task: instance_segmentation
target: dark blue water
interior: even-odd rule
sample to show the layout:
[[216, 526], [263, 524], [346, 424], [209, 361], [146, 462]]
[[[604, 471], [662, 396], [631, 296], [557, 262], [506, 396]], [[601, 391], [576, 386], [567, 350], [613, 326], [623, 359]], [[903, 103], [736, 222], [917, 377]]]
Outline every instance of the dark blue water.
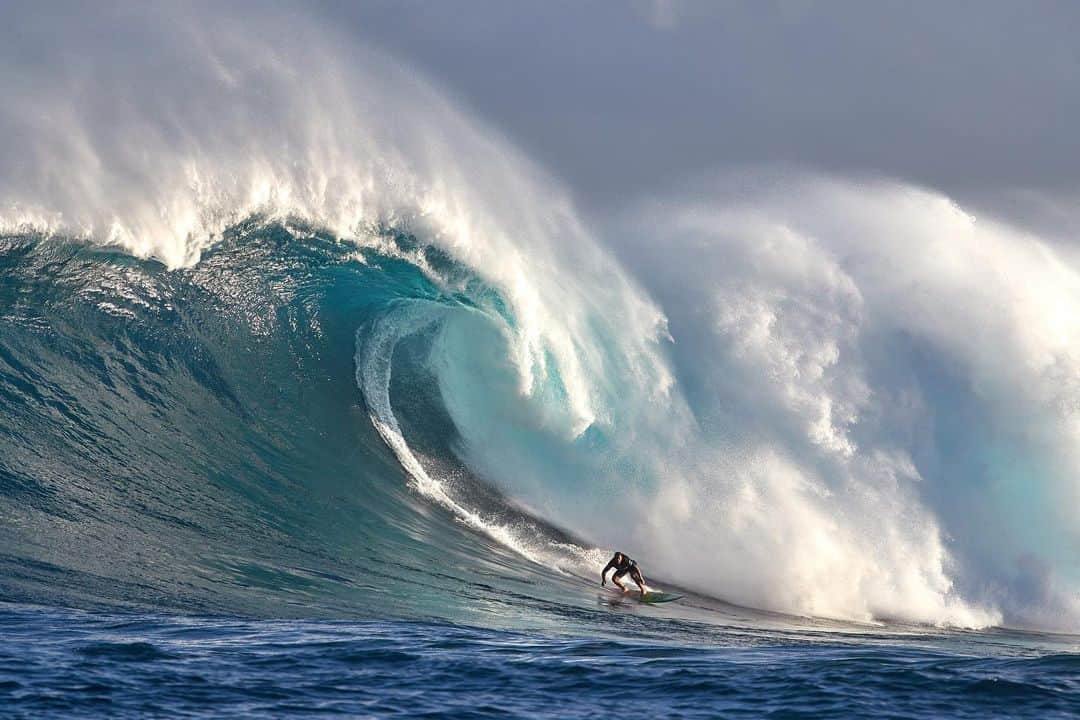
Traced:
[[488, 718], [513, 717], [594, 717], [612, 712], [671, 717], [1064, 718], [1080, 715], [1080, 655], [1057, 644], [1004, 637], [976, 648], [960, 637], [903, 642], [823, 636], [798, 640], [761, 636], [749, 644], [692, 644], [477, 629], [458, 625], [397, 621], [356, 622], [266, 621], [89, 613], [11, 606], [0, 609], [0, 699], [6, 717], [186, 717], [209, 716], [292, 717], [317, 715]]

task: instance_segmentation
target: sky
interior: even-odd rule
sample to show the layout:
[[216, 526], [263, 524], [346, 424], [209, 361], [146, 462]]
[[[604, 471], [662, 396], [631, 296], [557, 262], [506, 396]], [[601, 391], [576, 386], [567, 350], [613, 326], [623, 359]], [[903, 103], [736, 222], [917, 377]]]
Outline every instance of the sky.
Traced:
[[747, 167], [778, 166], [857, 176], [880, 175], [934, 188], [965, 202], [1055, 225], [1058, 230], [1080, 230], [1071, 207], [1080, 183], [1080, 42], [1080, 4], [1067, 2], [918, 2], [676, 2], [408, 2], [321, 2], [317, 9], [337, 27], [415, 67], [568, 185], [581, 207], [602, 212], [705, 174]]

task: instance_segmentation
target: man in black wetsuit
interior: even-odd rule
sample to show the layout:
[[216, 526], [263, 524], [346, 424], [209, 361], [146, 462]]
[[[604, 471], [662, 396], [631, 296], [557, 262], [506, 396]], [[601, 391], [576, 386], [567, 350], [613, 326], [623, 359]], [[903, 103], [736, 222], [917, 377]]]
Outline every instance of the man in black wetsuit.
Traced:
[[639, 569], [635, 561], [620, 551], [616, 551], [613, 557], [604, 568], [601, 574], [602, 582], [602, 586], [606, 585], [607, 578], [606, 577], [608, 571], [614, 568], [615, 572], [610, 579], [625, 593], [626, 589], [620, 581], [620, 578], [628, 573], [640, 589], [642, 596], [646, 594], [645, 582]]

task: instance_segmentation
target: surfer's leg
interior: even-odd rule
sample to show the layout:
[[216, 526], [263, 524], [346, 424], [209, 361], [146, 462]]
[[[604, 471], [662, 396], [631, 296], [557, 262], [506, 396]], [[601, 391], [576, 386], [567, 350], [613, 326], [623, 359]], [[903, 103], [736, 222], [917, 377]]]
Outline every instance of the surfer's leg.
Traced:
[[611, 577], [612, 581], [621, 591], [625, 592], [626, 588], [621, 584], [620, 579], [625, 573], [625, 571], [621, 571], [616, 573]]
[[646, 594], [645, 582], [643, 577], [639, 570], [635, 566], [630, 572], [631, 577], [641, 590], [642, 595]]

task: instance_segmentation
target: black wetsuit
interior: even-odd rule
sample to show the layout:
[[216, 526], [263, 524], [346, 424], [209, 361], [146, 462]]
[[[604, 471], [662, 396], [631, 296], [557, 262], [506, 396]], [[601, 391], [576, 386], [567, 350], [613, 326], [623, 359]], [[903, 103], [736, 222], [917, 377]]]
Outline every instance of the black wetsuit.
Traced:
[[622, 562], [614, 565], [615, 572], [612, 578], [615, 579], [620, 579], [627, 573], [636, 568], [637, 562], [622, 553]]
[[624, 593], [627, 589], [619, 581], [624, 576], [628, 574], [639, 587], [644, 597], [646, 591], [644, 579], [635, 561], [624, 553], [618, 551], [601, 571], [601, 585], [606, 584], [608, 571], [614, 569], [614, 573], [611, 579]]

